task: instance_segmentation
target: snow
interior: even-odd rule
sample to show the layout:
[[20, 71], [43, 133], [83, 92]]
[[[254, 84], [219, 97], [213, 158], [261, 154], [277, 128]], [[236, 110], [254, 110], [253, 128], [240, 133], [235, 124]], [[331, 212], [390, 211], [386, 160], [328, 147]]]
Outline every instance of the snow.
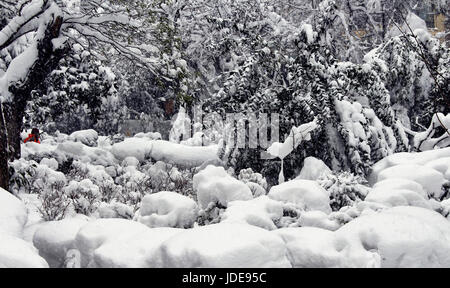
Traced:
[[347, 266], [345, 262], [345, 256], [340, 252], [336, 246], [334, 233], [323, 229], [310, 227], [302, 227], [300, 228], [285, 228], [277, 230], [273, 232], [281, 237], [286, 244], [287, 252], [288, 250], [287, 256], [293, 268], [337, 268]]
[[79, 230], [88, 223], [88, 217], [82, 215], [76, 216], [78, 217], [64, 219], [60, 221], [52, 221], [41, 224], [36, 230], [34, 234], [33, 241], [34, 246], [39, 250], [39, 254], [47, 261], [50, 267], [57, 268], [63, 267], [68, 252], [72, 249], [76, 249], [75, 242], [75, 238]]
[[76, 131], [69, 136], [74, 139], [75, 142], [80, 142], [84, 144], [85, 145], [92, 147], [96, 147], [97, 146], [98, 136], [99, 138], [98, 133], [94, 130], [91, 129], [89, 130]]
[[286, 248], [281, 238], [274, 234], [266, 230], [249, 225], [237, 224], [220, 223], [187, 230], [174, 236], [163, 242], [154, 255], [150, 259], [153, 267], [190, 268], [200, 268], [204, 267], [213, 268], [284, 268], [291, 267], [290, 263], [286, 257]]
[[132, 234], [117, 241], [113, 240], [105, 243], [95, 250], [93, 258], [92, 266], [102, 268], [151, 268], [155, 266], [153, 256], [160, 247], [163, 242], [181, 232], [185, 230], [182, 229], [168, 228], [152, 228], [136, 234]]
[[420, 195], [424, 198], [428, 198], [428, 194], [427, 193], [420, 184], [412, 180], [399, 178], [390, 178], [376, 183], [373, 188], [376, 190], [377, 189], [389, 189], [408, 190], [413, 191]]
[[337, 243], [342, 243], [341, 249], [349, 259], [358, 267], [365, 267], [369, 266], [391, 268], [438, 267], [450, 267], [450, 222], [436, 212], [416, 207], [395, 207], [372, 215], [362, 216], [352, 221], [335, 232]]
[[317, 180], [322, 177], [329, 175], [333, 172], [331, 170], [322, 160], [312, 157], [307, 157], [304, 161], [303, 167], [299, 175], [296, 179], [311, 180]]
[[115, 157], [108, 151], [100, 148], [87, 146], [79, 142], [74, 142], [68, 141], [58, 145], [54, 151], [56, 153], [62, 155], [65, 157], [70, 157], [76, 160], [80, 160], [84, 163], [88, 163], [94, 165], [109, 166], [113, 165], [116, 161]]
[[198, 210], [197, 203], [193, 200], [180, 194], [173, 192], [166, 192], [165, 191], [147, 195], [143, 198], [137, 219], [140, 222], [151, 228], [162, 227], [169, 227], [188, 228], [192, 227], [197, 218]]
[[229, 202], [237, 200], [251, 200], [253, 197], [250, 188], [244, 183], [228, 175], [223, 167], [217, 167], [210, 165], [193, 177], [193, 184], [194, 190], [197, 191], [197, 198], [201, 209], [206, 209], [210, 203], [218, 203], [226, 207], [227, 207]]
[[312, 227], [321, 228], [327, 230], [334, 231], [340, 228], [340, 226], [338, 222], [334, 220], [331, 220], [327, 214], [321, 211], [305, 211], [307, 212], [302, 212], [299, 221], [299, 225], [302, 227]]
[[151, 152], [151, 158], [157, 161], [162, 161], [166, 163], [177, 165], [181, 167], [190, 168], [201, 166], [204, 162], [218, 160], [217, 153], [218, 146], [214, 145], [202, 147], [197, 147], [181, 145], [182, 144], [173, 143], [161, 140], [157, 140], [153, 142], [153, 148]]
[[439, 149], [417, 153], [405, 153], [407, 152], [393, 154], [381, 160], [374, 165], [372, 170], [373, 170], [369, 178], [369, 182], [374, 185], [378, 180], [378, 175], [384, 170], [391, 167], [403, 164], [408, 164], [425, 165], [429, 162], [439, 159], [450, 157], [450, 147], [447, 148]]
[[388, 33], [390, 37], [394, 37], [403, 35], [403, 33], [410, 34], [411, 32], [409, 28], [408, 29], [408, 25], [414, 33], [418, 33], [420, 32], [415, 30], [426, 31], [428, 31], [427, 26], [425, 21], [415, 14], [411, 12], [407, 16], [406, 20], [407, 24], [403, 24], [400, 28], [400, 29], [397, 27], [393, 27]]
[[420, 184], [427, 191], [429, 195], [432, 195], [436, 197], [440, 197], [443, 193], [441, 188], [444, 183], [444, 178], [442, 174], [438, 171], [434, 169], [424, 166], [413, 164], [403, 164], [392, 167], [386, 169], [381, 172], [378, 176], [379, 181], [392, 178], [399, 178], [412, 180]]
[[89, 223], [81, 228], [77, 234], [75, 240], [75, 244], [81, 255], [81, 267], [87, 267], [94, 264], [93, 259], [95, 250], [104, 244], [113, 241], [119, 241], [123, 239], [128, 239], [133, 236], [148, 230], [148, 227], [135, 221], [120, 219], [98, 219]]
[[28, 217], [26, 208], [23, 202], [10, 193], [0, 187], [0, 235], [8, 235], [17, 237], [21, 237], [25, 225]]
[[301, 27], [301, 31], [305, 33], [307, 39], [307, 43], [310, 44], [314, 42], [315, 38], [315, 36], [312, 25], [304, 23]]
[[278, 158], [283, 159], [287, 156], [304, 141], [309, 141], [311, 138], [311, 134], [314, 130], [318, 128], [317, 120], [315, 119], [314, 121], [301, 125], [298, 127], [293, 127], [289, 135], [283, 143], [276, 142], [271, 145], [267, 150], [268, 153], [273, 156]]
[[437, 159], [429, 162], [424, 166], [429, 167], [442, 173], [446, 180], [450, 180], [450, 157], [447, 157], [443, 158]]
[[37, 250], [29, 243], [21, 239], [4, 233], [0, 233], [0, 268], [48, 268], [48, 265], [44, 259], [38, 255]]
[[413, 206], [431, 209], [431, 207], [427, 200], [424, 196], [414, 191], [405, 189], [399, 189], [383, 187], [381, 188], [374, 189], [366, 196], [365, 201], [378, 203], [386, 205], [391, 207], [400, 206]]
[[145, 138], [126, 138], [123, 142], [117, 143], [112, 146], [111, 152], [117, 159], [121, 161], [128, 157], [134, 157], [142, 162], [149, 157], [152, 149], [153, 142]]
[[53, 170], [57, 170], [59, 165], [57, 160], [53, 158], [44, 158], [40, 161], [40, 165], [45, 165], [49, 168]]
[[271, 199], [294, 204], [306, 211], [310, 211], [314, 210], [321, 211], [328, 214], [331, 212], [329, 194], [325, 189], [320, 186], [317, 182], [309, 180], [292, 180], [271, 188], [268, 195]]
[[141, 162], [148, 158], [150, 158], [156, 161], [162, 161], [166, 163], [173, 164], [188, 168], [201, 166], [204, 162], [208, 161], [217, 160], [217, 146], [215, 145], [203, 147], [196, 147], [188, 146], [161, 140], [151, 140], [148, 138], [142, 138], [137, 137], [133, 138], [127, 138], [122, 142], [114, 144], [111, 151], [117, 159], [121, 161], [130, 156], [137, 158]]
[[252, 225], [268, 230], [274, 230], [278, 227], [274, 224], [281, 219], [283, 215], [283, 206], [281, 202], [272, 200], [266, 196], [262, 196], [252, 200], [246, 201], [233, 201], [228, 204], [228, 207], [221, 217], [221, 223], [238, 223]]
[[139, 161], [136, 157], [130, 156], [128, 157], [126, 157], [122, 162], [122, 166], [125, 167], [131, 166], [136, 167], [138, 166], [140, 162]]

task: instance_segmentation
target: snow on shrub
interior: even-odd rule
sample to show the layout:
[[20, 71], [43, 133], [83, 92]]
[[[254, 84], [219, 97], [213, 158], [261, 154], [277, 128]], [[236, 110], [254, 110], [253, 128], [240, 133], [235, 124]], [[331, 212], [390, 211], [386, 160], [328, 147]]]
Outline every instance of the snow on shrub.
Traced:
[[303, 163], [303, 167], [297, 179], [310, 180], [317, 180], [320, 178], [325, 177], [331, 174], [332, 174], [332, 172], [330, 168], [321, 160], [314, 157], [306, 157]]
[[80, 228], [87, 224], [88, 218], [82, 215], [78, 215], [77, 217], [64, 219], [60, 221], [52, 221], [41, 224], [39, 226], [36, 230], [33, 239], [33, 245], [39, 250], [39, 254], [46, 259], [50, 267], [57, 268], [63, 268], [66, 260], [67, 253], [72, 249], [76, 249], [75, 242], [75, 238]]
[[285, 228], [274, 231], [274, 233], [282, 238], [286, 244], [287, 252], [288, 250], [287, 256], [293, 268], [337, 268], [351, 265], [345, 263], [345, 256], [336, 246], [334, 233], [330, 231], [322, 229], [310, 227], [303, 227], [301, 228]]
[[162, 266], [159, 264], [155, 264], [154, 255], [156, 254], [156, 250], [160, 249], [162, 242], [185, 230], [174, 228], [155, 228], [151, 229], [148, 229], [135, 234], [132, 233], [120, 239], [116, 240], [107, 241], [97, 248], [93, 255], [93, 259], [91, 263], [91, 267], [108, 268], [149, 268]]
[[136, 157], [130, 156], [128, 157], [127, 157], [123, 160], [121, 165], [124, 167], [131, 166], [137, 167], [139, 165], [139, 161]]
[[263, 174], [252, 172], [254, 171], [250, 168], [246, 169], [242, 169], [239, 174], [238, 179], [246, 184], [250, 189], [252, 193], [254, 198], [267, 194], [267, 190], [268, 186], [266, 179], [261, 175]]
[[374, 189], [366, 196], [366, 201], [380, 203], [391, 207], [402, 206], [411, 206], [420, 207], [428, 209], [431, 209], [431, 206], [428, 202], [428, 197], [424, 198], [425, 197], [416, 192], [411, 190], [405, 189], [399, 189], [383, 187]]
[[302, 227], [315, 227], [324, 229], [332, 231], [334, 231], [341, 227], [340, 223], [335, 219], [330, 219], [329, 215], [321, 211], [305, 211], [300, 214], [300, 218], [298, 222], [298, 224]]
[[0, 187], [0, 234], [2, 235], [7, 234], [12, 236], [16, 236], [21, 237], [23, 229], [28, 217], [26, 208], [23, 202], [10, 193]]
[[198, 146], [188, 146], [169, 142], [161, 140], [157, 140], [153, 142], [153, 147], [151, 151], [151, 158], [156, 161], [162, 161], [166, 163], [175, 165], [186, 168], [191, 168], [200, 166], [207, 161], [218, 160], [217, 153], [218, 146], [216, 145], [196, 147]]
[[153, 142], [145, 138], [128, 138], [121, 142], [117, 143], [113, 145], [111, 151], [116, 158], [121, 161], [128, 157], [133, 157], [137, 158], [141, 162], [142, 162], [149, 157], [152, 149], [152, 144]]
[[138, 213], [137, 220], [151, 228], [160, 227], [169, 227], [188, 228], [192, 227], [197, 218], [198, 208], [197, 203], [193, 200], [185, 196], [172, 192], [159, 192], [150, 195], [146, 195], [142, 200], [141, 207]]
[[[87, 146], [79, 142], [72, 142], [68, 141], [60, 144], [59, 143], [54, 152], [58, 154], [62, 154], [64, 158], [71, 158], [82, 161], [84, 163], [88, 163], [94, 165], [110, 166], [115, 164], [116, 160], [111, 152], [100, 148]], [[61, 156], [58, 157], [62, 158]]]
[[100, 218], [116, 218], [129, 219], [133, 219], [134, 215], [135, 215], [134, 211], [134, 207], [132, 207], [126, 204], [118, 202], [114, 200], [110, 203], [101, 203], [100, 206], [97, 211]]
[[378, 178], [380, 173], [384, 170], [391, 167], [399, 165], [406, 164], [426, 165], [431, 162], [438, 159], [442, 159], [450, 157], [450, 147], [447, 148], [439, 149], [417, 153], [397, 153], [389, 156], [381, 160], [374, 165], [372, 169], [373, 170], [368, 180], [371, 185], [375, 184], [377, 182], [381, 180]]
[[[75, 240], [75, 244], [81, 255], [81, 267], [86, 267], [94, 265], [93, 260], [95, 250], [105, 243], [113, 241], [120, 241], [123, 239], [129, 239], [140, 233], [147, 231], [149, 228], [141, 223], [134, 221], [122, 219], [97, 219], [99, 220], [92, 221], [82, 227], [77, 234]], [[125, 251], [117, 251], [119, 253]]]
[[50, 158], [43, 158], [40, 162], [39, 164], [41, 165], [45, 165], [51, 169], [53, 170], [57, 170], [59, 165], [57, 160], [53, 158], [49, 159]]
[[333, 211], [337, 211], [346, 206], [352, 206], [356, 202], [363, 201], [365, 198], [370, 188], [363, 185], [366, 181], [364, 179], [351, 173], [347, 172], [343, 172], [341, 173], [331, 173], [318, 180], [319, 184], [330, 193], [330, 205]]
[[270, 198], [275, 200], [294, 204], [300, 208], [306, 211], [318, 210], [329, 214], [331, 211], [330, 204], [329, 193], [316, 182], [308, 180], [292, 180], [279, 185], [272, 187], [268, 195]]
[[221, 217], [222, 218], [221, 223], [237, 223], [253, 225], [268, 230], [278, 229], [275, 223], [279, 222], [283, 215], [283, 206], [280, 202], [272, 200], [266, 196], [262, 196], [248, 201], [233, 201], [229, 203], [228, 207]]
[[149, 258], [152, 267], [167, 267], [200, 268], [204, 267], [213, 268], [263, 268], [267, 267], [274, 268], [281, 268], [292, 267], [286, 257], [286, 248], [281, 238], [274, 234], [266, 230], [250, 225], [221, 223], [187, 230], [174, 236], [163, 242], [159, 248], [153, 256]]
[[210, 165], [193, 177], [193, 186], [197, 193], [197, 198], [201, 209], [206, 209], [210, 203], [217, 203], [227, 208], [229, 202], [237, 200], [251, 200], [253, 197], [249, 187], [240, 181], [230, 176], [223, 167], [217, 167]]
[[399, 165], [388, 168], [380, 172], [378, 176], [379, 181], [392, 178], [399, 178], [412, 180], [422, 185], [423, 188], [427, 191], [429, 195], [438, 199], [443, 195], [442, 186], [445, 182], [442, 174], [438, 171], [434, 169], [425, 166], [414, 164], [402, 164], [404, 165]]
[[376, 267], [390, 267], [394, 268], [417, 267], [450, 267], [450, 222], [439, 214], [435, 212], [421, 208], [413, 207], [395, 207], [381, 212], [357, 218], [336, 231], [336, 240], [342, 250], [355, 267], [365, 267], [369, 264]]
[[0, 233], [0, 268], [48, 268], [48, 265], [44, 259], [38, 255], [37, 249], [27, 242], [21, 239], [4, 233]]
[[428, 198], [428, 194], [423, 188], [420, 184], [412, 180], [399, 178], [389, 178], [382, 181], [376, 183], [373, 187], [375, 189], [391, 189], [408, 190], [413, 191], [417, 193], [425, 198]]
[[64, 188], [64, 193], [71, 199], [71, 203], [73, 207], [75, 212], [79, 214], [89, 215], [95, 211], [98, 206], [100, 198], [100, 191], [98, 186], [94, 185], [92, 181], [88, 179], [85, 179], [79, 182], [75, 181], [71, 181], [68, 186]]
[[79, 142], [83, 143], [83, 144], [91, 147], [95, 147], [97, 146], [97, 142], [99, 137], [97, 132], [92, 129], [88, 129], [90, 130], [85, 130], [77, 131], [71, 134], [70, 138], [74, 139], [75, 142]]

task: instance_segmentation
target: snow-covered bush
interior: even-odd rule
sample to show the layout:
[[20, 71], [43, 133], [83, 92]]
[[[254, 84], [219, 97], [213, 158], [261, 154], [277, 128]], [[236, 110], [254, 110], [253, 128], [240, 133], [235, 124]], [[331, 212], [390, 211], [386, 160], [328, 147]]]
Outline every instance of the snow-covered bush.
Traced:
[[71, 203], [76, 213], [79, 214], [89, 215], [93, 213], [98, 207], [101, 195], [100, 196], [100, 191], [98, 186], [92, 183], [92, 181], [88, 179], [85, 179], [79, 182], [73, 180], [64, 188], [64, 192], [71, 201]]
[[253, 225], [268, 230], [275, 230], [283, 215], [283, 205], [281, 202], [275, 201], [266, 196], [262, 196], [248, 201], [234, 201], [230, 202], [226, 210], [221, 216], [221, 223], [239, 223]]
[[268, 195], [271, 199], [292, 204], [301, 209], [307, 211], [318, 210], [327, 213], [331, 213], [329, 192], [320, 186], [317, 182], [309, 180], [292, 180], [282, 184], [272, 187]]
[[148, 260], [154, 267], [181, 267], [200, 268], [204, 267], [217, 268], [243, 267], [252, 268], [276, 267], [281, 268], [292, 267], [286, 257], [287, 252], [284, 244], [281, 238], [274, 234], [261, 228], [244, 224], [237, 224], [221, 223], [187, 230], [177, 234], [163, 242]]
[[195, 201], [187, 197], [174, 192], [166, 192], [164, 191], [145, 196], [142, 201], [141, 206], [138, 212], [137, 221], [138, 221], [150, 227], [150, 228], [161, 227], [191, 228], [197, 219], [198, 207]]
[[319, 179], [320, 185], [329, 192], [330, 196], [330, 205], [333, 211], [339, 211], [342, 207], [349, 206], [353, 206], [357, 202], [364, 200], [370, 188], [366, 186], [365, 187], [366, 181], [361, 177], [353, 174], [349, 172], [344, 172], [340, 173], [335, 173], [327, 175]]
[[248, 186], [229, 175], [223, 167], [217, 167], [210, 165], [193, 177], [193, 185], [194, 189], [197, 193], [197, 198], [201, 209], [206, 209], [212, 203], [217, 203], [227, 208], [229, 202], [237, 200], [249, 200], [253, 198], [252, 194]]
[[92, 129], [88, 129], [90, 130], [83, 130], [74, 132], [69, 136], [74, 139], [75, 142], [80, 142], [88, 146], [92, 147], [96, 147], [98, 143], [97, 144], [98, 138], [98, 132]]
[[246, 183], [252, 192], [254, 198], [267, 194], [268, 185], [266, 180], [260, 173], [256, 173], [250, 168], [246, 169], [242, 169], [239, 174], [238, 179], [243, 182]]
[[46, 184], [45, 188], [40, 191], [38, 195], [42, 205], [38, 208], [42, 216], [45, 221], [57, 221], [63, 219], [66, 215], [67, 210], [71, 202], [66, 194], [63, 189], [66, 184], [63, 182], [56, 182], [54, 183]]

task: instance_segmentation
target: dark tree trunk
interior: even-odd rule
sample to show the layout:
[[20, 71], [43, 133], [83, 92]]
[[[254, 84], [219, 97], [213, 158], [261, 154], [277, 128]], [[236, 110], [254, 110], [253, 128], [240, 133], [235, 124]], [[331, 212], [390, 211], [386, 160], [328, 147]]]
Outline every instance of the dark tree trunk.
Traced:
[[[35, 62], [30, 69], [27, 78], [23, 81], [9, 87], [9, 91], [13, 94], [13, 102], [3, 106], [5, 121], [0, 121], [0, 146], [1, 150], [0, 159], [0, 186], [8, 191], [9, 181], [8, 160], [20, 158], [21, 152], [20, 146], [21, 144], [21, 139], [20, 135], [23, 127], [23, 119], [27, 103], [30, 99], [31, 93], [57, 66], [59, 62], [67, 52], [68, 48], [67, 46], [57, 49], [53, 48], [52, 40], [59, 37], [62, 21], [62, 17], [57, 17], [47, 28], [44, 38], [39, 42], [37, 47], [38, 51], [38, 56]], [[10, 147], [9, 152], [5, 147]]]
[[5, 189], [8, 190], [9, 186], [9, 178], [8, 163], [8, 159], [9, 155], [7, 147], [8, 147], [8, 142], [6, 130], [6, 126], [4, 114], [4, 105], [0, 103], [0, 187]]

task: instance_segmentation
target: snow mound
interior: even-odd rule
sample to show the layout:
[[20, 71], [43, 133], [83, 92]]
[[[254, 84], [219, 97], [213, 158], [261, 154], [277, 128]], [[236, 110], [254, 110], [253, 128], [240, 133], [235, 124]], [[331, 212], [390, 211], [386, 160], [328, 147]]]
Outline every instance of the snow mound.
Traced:
[[392, 178], [400, 178], [405, 179], [412, 180], [422, 185], [422, 186], [430, 195], [434, 195], [436, 197], [440, 197], [442, 193], [441, 189], [444, 182], [444, 178], [442, 174], [438, 171], [434, 169], [425, 166], [414, 164], [404, 164], [391, 167], [386, 169], [380, 172], [378, 176], [379, 181]]
[[428, 163], [438, 159], [450, 158], [450, 148], [446, 148], [433, 150], [417, 153], [410, 153], [404, 152], [391, 155], [383, 159], [378, 162], [373, 166], [371, 176], [370, 174], [369, 181], [371, 185], [372, 185], [379, 181], [378, 177], [381, 172], [386, 169], [395, 166], [399, 165], [406, 164], [427, 165]]
[[89, 129], [90, 130], [85, 130], [77, 131], [71, 134], [70, 137], [76, 142], [80, 142], [90, 147], [95, 147], [97, 146], [97, 142], [99, 137], [98, 134], [95, 130]]
[[253, 199], [251, 189], [244, 183], [230, 176], [223, 167], [217, 167], [210, 165], [193, 177], [193, 186], [197, 193], [198, 202], [201, 209], [206, 209], [210, 203], [218, 203], [227, 208], [229, 202], [237, 200], [249, 200]]
[[44, 258], [45, 258], [49, 265], [54, 268], [59, 268], [63, 267], [66, 257], [68, 251], [76, 248], [75, 243], [75, 238], [80, 228], [87, 224], [88, 218], [82, 215], [77, 216], [79, 217], [69, 218], [59, 221], [46, 222], [39, 226], [34, 234], [33, 241], [34, 246], [39, 250], [39, 254]]
[[174, 236], [163, 243], [154, 256], [150, 258], [153, 267], [168, 267], [175, 268], [179, 267], [188, 268], [227, 268], [231, 267], [236, 268], [280, 268], [291, 267], [290, 263], [286, 257], [286, 249], [283, 240], [276, 235], [266, 230], [256, 227], [248, 225], [220, 223], [187, 230]]
[[124, 238], [118, 241], [109, 241], [95, 250], [93, 258], [92, 266], [103, 268], [152, 268], [152, 257], [164, 241], [184, 230], [183, 229], [167, 228], [152, 228], [137, 234], [130, 235], [130, 237]]
[[112, 146], [111, 152], [118, 160], [122, 161], [128, 157], [133, 157], [137, 158], [141, 162], [142, 162], [149, 157], [152, 149], [152, 144], [153, 142], [145, 138], [126, 138], [123, 142], [117, 143]]
[[27, 210], [23, 202], [14, 196], [4, 189], [0, 188], [0, 236], [5, 234], [17, 237], [21, 237], [23, 232], [24, 227], [27, 222], [28, 216]]
[[27, 242], [23, 240], [13, 236], [0, 232], [0, 268], [48, 268], [47, 262], [41, 257], [37, 254], [37, 249]]
[[139, 161], [136, 157], [130, 156], [128, 157], [126, 157], [122, 162], [122, 166], [125, 167], [131, 166], [136, 167], [139, 165]]
[[396, 267], [400, 268], [413, 267], [450, 267], [450, 222], [436, 212], [416, 207], [395, 207], [381, 212], [357, 218], [336, 231], [337, 243], [342, 244], [341, 248], [348, 258], [358, 267], [366, 267], [370, 263], [377, 267]]
[[301, 214], [300, 220], [299, 218], [299, 223], [301, 227], [313, 227], [334, 231], [340, 228], [341, 226], [338, 222], [333, 220], [329, 219], [329, 215], [321, 211], [309, 211], [301, 213]]
[[272, 199], [284, 202], [292, 203], [304, 210], [309, 211], [317, 210], [328, 214], [331, 213], [331, 208], [329, 204], [330, 201], [328, 192], [317, 183], [315, 181], [305, 180], [292, 180], [279, 185], [272, 187], [268, 195]]
[[87, 146], [79, 142], [72, 142], [68, 141], [60, 144], [56, 147], [55, 152], [63, 155], [66, 157], [70, 157], [76, 160], [93, 165], [110, 166], [114, 165], [116, 161], [113, 155], [108, 151], [104, 150], [100, 148], [92, 147]]
[[53, 170], [57, 170], [59, 166], [58, 161], [55, 159], [43, 158], [40, 162], [39, 164], [41, 165], [45, 165], [51, 169]]
[[301, 171], [299, 176], [295, 179], [312, 180], [316, 180], [324, 176], [330, 175], [332, 172], [330, 168], [321, 160], [313, 157], [307, 157], [304, 161], [303, 167]]
[[140, 222], [151, 228], [160, 227], [170, 227], [189, 228], [193, 225], [197, 218], [198, 211], [198, 207], [195, 201], [183, 195], [173, 192], [160, 192], [149, 195], [147, 195], [143, 198], [137, 219]]
[[218, 160], [217, 153], [218, 146], [214, 145], [202, 147], [192, 146], [187, 146], [175, 143], [165, 141], [161, 140], [153, 141], [153, 148], [151, 152], [151, 158], [157, 161], [162, 161], [166, 163], [188, 168], [201, 166], [205, 162], [209, 161]]
[[94, 265], [93, 260], [95, 250], [104, 244], [111, 241], [120, 241], [123, 239], [130, 239], [135, 235], [143, 232], [149, 229], [148, 227], [138, 222], [124, 219], [98, 219], [83, 226], [77, 234], [75, 240], [75, 244], [81, 255], [81, 267], [90, 267]]
[[444, 157], [446, 158], [442, 158], [438, 159], [428, 162], [425, 166], [436, 170], [443, 174], [446, 180], [450, 180], [450, 157]]
[[364, 201], [370, 202], [374, 202], [378, 203], [383, 204], [389, 207], [404, 206], [411, 206], [420, 207], [428, 209], [431, 209], [431, 206], [428, 202], [423, 196], [416, 192], [411, 190], [403, 189], [399, 189], [383, 187], [371, 190]]
[[275, 230], [277, 227], [274, 222], [281, 219], [283, 215], [283, 207], [282, 203], [272, 200], [266, 196], [262, 196], [249, 201], [234, 201], [229, 203], [228, 207], [221, 217], [222, 217], [221, 223], [237, 223], [253, 225], [268, 230]]
[[390, 189], [409, 190], [413, 191], [417, 193], [425, 198], [429, 198], [427, 193], [420, 184], [412, 180], [399, 178], [390, 178], [379, 182], [375, 184], [373, 188], [376, 189], [383, 189], [381, 188]]
[[303, 227], [299, 228], [285, 228], [277, 230], [273, 232], [281, 237], [286, 244], [287, 252], [287, 256], [293, 268], [336, 268], [350, 266], [349, 263], [345, 263], [345, 256], [337, 248], [335, 244], [335, 237], [333, 232], [317, 228], [309, 227]]

